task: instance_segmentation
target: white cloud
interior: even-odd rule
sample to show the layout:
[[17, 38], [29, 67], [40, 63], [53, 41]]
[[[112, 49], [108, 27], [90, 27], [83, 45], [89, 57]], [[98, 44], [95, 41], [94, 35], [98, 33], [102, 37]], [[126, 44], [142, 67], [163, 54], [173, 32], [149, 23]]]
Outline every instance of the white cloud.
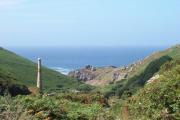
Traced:
[[25, 0], [0, 0], [0, 8], [3, 7], [12, 6], [13, 5], [17, 5], [23, 2]]

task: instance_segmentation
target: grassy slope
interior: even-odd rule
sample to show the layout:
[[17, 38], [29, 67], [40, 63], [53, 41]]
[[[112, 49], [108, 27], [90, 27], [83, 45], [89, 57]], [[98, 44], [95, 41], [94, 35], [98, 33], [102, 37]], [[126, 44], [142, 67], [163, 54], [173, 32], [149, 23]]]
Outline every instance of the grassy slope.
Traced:
[[180, 107], [180, 88], [180, 61], [175, 64], [171, 62], [166, 64], [167, 65], [163, 68], [166, 70], [161, 70], [161, 74], [160, 78], [147, 85], [142, 89], [134, 96], [129, 99], [127, 103], [128, 104], [129, 112], [129, 117], [132, 119], [158, 119], [180, 119], [180, 113], [179, 115]]
[[[35, 87], [36, 85], [36, 68], [37, 70], [36, 64], [30, 61], [29, 60], [17, 55], [16, 54], [1, 48], [0, 51], [0, 80], [5, 82], [7, 81], [13, 83], [19, 84], [23, 84], [29, 87]], [[67, 77], [59, 73], [44, 67], [43, 67], [42, 71], [43, 77], [42, 77], [44, 84], [45, 89], [56, 89], [57, 87], [57, 85], [62, 86], [63, 86], [63, 88], [73, 88], [77, 87], [78, 83], [73, 79]]]
[[160, 78], [156, 79], [152, 83], [146, 84], [140, 89], [132, 96], [128, 98], [127, 97], [121, 97], [121, 99], [117, 100], [115, 104], [111, 106], [110, 113], [109, 113], [117, 119], [127, 119], [132, 120], [130, 119], [137, 120], [146, 120], [159, 119], [169, 120], [180, 119], [180, 113], [179, 115], [180, 107], [180, 88], [180, 47], [174, 47], [170, 49], [168, 49], [172, 51], [167, 55], [173, 58], [175, 58], [174, 59], [162, 65], [160, 69], [160, 70], [156, 73], [160, 75]]
[[100, 88], [100, 92], [101, 91], [107, 95], [107, 96], [116, 94], [117, 95], [121, 96], [122, 95], [124, 91], [129, 91], [130, 88], [130, 92], [134, 92], [140, 88], [142, 88], [146, 81], [150, 78], [157, 72], [158, 72], [161, 66], [168, 61], [173, 60], [179, 60], [180, 58], [180, 45], [178, 45], [173, 47], [172, 47], [164, 51], [159, 52], [155, 53], [150, 56], [146, 58], [140, 66], [138, 66], [137, 70], [132, 73], [131, 73], [130, 77], [124, 80], [120, 81], [117, 82], [117, 83], [109, 85], [103, 88]]
[[139, 65], [136, 71], [133, 71], [129, 77], [130, 78], [134, 76], [135, 75], [137, 75], [143, 72], [151, 62], [155, 60], [161, 58], [159, 57], [168, 56], [174, 59], [180, 59], [180, 45], [176, 45], [178, 46], [175, 46], [163, 51], [157, 52], [151, 55], [146, 58], [145, 59], [142, 63], [143, 64]]

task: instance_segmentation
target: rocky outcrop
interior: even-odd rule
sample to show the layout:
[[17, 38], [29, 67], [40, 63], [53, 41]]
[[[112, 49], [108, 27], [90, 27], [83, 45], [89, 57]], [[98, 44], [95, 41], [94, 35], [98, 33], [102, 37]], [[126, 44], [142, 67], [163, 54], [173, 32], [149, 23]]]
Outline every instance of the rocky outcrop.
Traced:
[[73, 71], [68, 74], [69, 76], [77, 79], [84, 82], [91, 80], [92, 80], [97, 76], [93, 73], [96, 71], [96, 68], [92, 66], [88, 65], [86, 66], [85, 67], [85, 68], [78, 70]]
[[159, 76], [161, 75], [157, 74], [151, 78], [147, 81], [147, 84], [153, 83], [153, 82], [161, 77]]
[[[154, 69], [150, 67], [152, 66], [150, 65], [154, 64], [153, 61], [156, 62], [161, 58], [165, 59], [161, 61], [171, 60], [170, 59], [165, 57], [173, 51], [179, 51], [180, 45], [178, 45], [163, 51], [155, 52], [149, 56], [143, 59], [144, 60], [139, 60], [130, 65], [121, 67], [111, 66], [97, 68], [90, 65], [87, 65], [85, 68], [73, 71], [69, 73], [69, 76], [76, 78], [81, 81], [83, 81], [88, 84], [98, 86], [106, 85], [111, 84], [124, 79], [128, 79], [134, 76], [136, 77], [145, 70], [149, 67], [148, 69]], [[152, 82], [159, 77], [158, 75], [153, 77], [151, 74], [151, 76], [147, 76], [147, 80], [143, 81], [145, 82], [151, 77], [153, 78], [151, 78], [147, 83], [151, 83]], [[163, 62], [161, 63], [160, 61], [161, 65]], [[164, 56], [165, 58], [162, 57]], [[157, 65], [156, 67], [158, 67]], [[146, 72], [148, 72], [147, 70]]]
[[124, 73], [119, 72], [115, 72], [113, 76], [113, 81], [117, 81], [122, 79], [126, 79], [128, 77], [128, 73], [124, 72]]
[[88, 66], [85, 66], [85, 69], [92, 71], [96, 71], [96, 68], [90, 65], [86, 65]]
[[84, 82], [88, 84], [97, 86], [100, 85], [107, 85], [107, 84], [122, 80], [128, 78], [129, 74], [135, 70], [136, 70], [136, 67], [141, 64], [141, 61], [139, 61], [137, 62], [132, 64], [128, 66], [120, 67], [113, 66], [101, 67], [94, 67], [90, 65], [85, 66], [84, 68], [73, 71], [68, 74], [68, 76], [78, 79], [80, 81]]

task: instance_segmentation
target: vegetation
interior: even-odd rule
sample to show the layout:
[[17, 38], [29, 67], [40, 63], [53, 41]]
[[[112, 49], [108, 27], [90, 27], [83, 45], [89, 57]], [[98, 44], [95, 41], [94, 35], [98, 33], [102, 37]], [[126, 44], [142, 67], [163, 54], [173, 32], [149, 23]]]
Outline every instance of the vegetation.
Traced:
[[[125, 96], [129, 97], [130, 96], [143, 87], [150, 78], [153, 77], [154, 74], [161, 70], [161, 68], [166, 62], [178, 60], [180, 59], [180, 46], [176, 46], [157, 54], [155, 54], [149, 58], [148, 58], [149, 63], [148, 64], [146, 63], [147, 61], [144, 62], [147, 64], [144, 64], [141, 66], [139, 68], [133, 76], [124, 80], [116, 82], [114, 85], [111, 85], [111, 89], [107, 88], [109, 89], [105, 92], [105, 96], [108, 97], [115, 95], [117, 95], [121, 98], [125, 97]], [[153, 60], [149, 60], [150, 58]], [[162, 55], [164, 56], [161, 56]], [[157, 57], [158, 56], [160, 57]]]
[[[106, 106], [106, 102], [104, 98], [99, 94], [90, 94], [76, 93], [78, 94], [70, 93], [61, 93], [54, 96], [42, 96], [38, 95], [32, 96], [18, 96], [10, 99], [6, 97], [0, 97], [0, 114], [0, 119], [3, 119], [8, 113], [9, 117], [8, 115], [9, 118], [13, 118], [13, 116], [17, 116], [16, 114], [25, 118], [26, 119], [25, 115], [33, 120], [40, 119], [38, 120], [44, 119], [53, 120], [57, 119], [58, 120], [94, 120], [99, 117], [101, 117], [99, 115], [102, 111], [103, 106]], [[11, 108], [8, 107], [11, 106]]]
[[111, 108], [109, 112], [109, 114], [113, 114], [114, 115], [116, 119], [139, 120], [179, 120], [180, 118], [180, 88], [180, 63], [179, 59], [174, 61], [168, 62], [163, 65], [160, 70], [157, 74], [160, 74], [160, 78], [156, 79], [150, 83], [145, 85], [143, 88], [138, 91], [134, 95], [126, 97], [125, 99], [119, 99]]
[[[8, 86], [14, 84], [23, 85], [27, 85], [25, 86], [33, 88], [32, 87], [36, 86], [36, 64], [24, 58], [13, 53], [2, 48], [0, 50], [0, 86], [4, 85]], [[76, 89], [79, 85], [83, 84], [75, 80], [50, 69], [43, 67], [42, 70], [43, 74], [42, 78], [44, 83], [44, 89], [47, 90], [57, 90], [67, 89]], [[60, 85], [61, 85], [61, 87], [57, 86]]]
[[[180, 72], [180, 61], [175, 67], [171, 68], [174, 64], [170, 63], [167, 63], [165, 69], [168, 71], [164, 71], [160, 78], [147, 85], [134, 96], [128, 100], [127, 105], [128, 105], [130, 118], [135, 120], [135, 119], [139, 120], [140, 119], [148, 120], [149, 119], [165, 119], [169, 120], [180, 119]], [[167, 67], [168, 65], [168, 69]]]
[[117, 85], [111, 90], [114, 90], [115, 93], [113, 94], [120, 96], [120, 97], [124, 95], [128, 95], [128, 94], [130, 95], [137, 91], [139, 88], [143, 87], [146, 82], [157, 72], [159, 71], [161, 66], [168, 61], [172, 60], [171, 59], [170, 57], [164, 56], [160, 58], [155, 60], [149, 64], [145, 70], [146, 71], [144, 71], [139, 75], [133, 77], [128, 80], [125, 80], [115, 84]]
[[[85, 84], [79, 83], [74, 80], [46, 68], [44, 68], [43, 78], [45, 81], [47, 91], [45, 95], [38, 95], [36, 94], [26, 95], [27, 90], [34, 86], [35, 74], [35, 64], [8, 51], [4, 50], [0, 50], [0, 56], [7, 58], [7, 61], [0, 57], [0, 91], [1, 95], [4, 95], [2, 91], [11, 91], [11, 95], [12, 96], [0, 96], [0, 119], [5, 120], [76, 120], [150, 120], [180, 120], [180, 46], [176, 46], [162, 52], [155, 54], [146, 60], [138, 70], [133, 73], [131, 77], [122, 80], [103, 88], [103, 95], [99, 89]], [[17, 90], [26, 96], [18, 95], [12, 93]], [[159, 77], [154, 79], [150, 82], [148, 82], [154, 75], [159, 75]], [[20, 77], [22, 71], [23, 78]], [[26, 79], [30, 79], [30, 81], [26, 81]], [[23, 85], [25, 83], [27, 87]], [[29, 71], [30, 73], [26, 76]]]
[[85, 84], [82, 84], [78, 86], [77, 89], [79, 91], [89, 92], [95, 89], [95, 87]]

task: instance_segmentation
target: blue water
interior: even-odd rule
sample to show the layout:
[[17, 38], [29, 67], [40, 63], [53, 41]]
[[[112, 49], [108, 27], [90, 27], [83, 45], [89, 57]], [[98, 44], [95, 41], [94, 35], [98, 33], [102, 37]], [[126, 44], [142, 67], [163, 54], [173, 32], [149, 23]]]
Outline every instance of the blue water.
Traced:
[[42, 48], [10, 48], [10, 50], [14, 51], [14, 52], [31, 60], [35, 62], [36, 62], [37, 58], [42, 58], [43, 64], [46, 66], [56, 70], [64, 74], [66, 74], [70, 71], [76, 69], [82, 68], [86, 65], [92, 65], [98, 67], [108, 66], [112, 65], [117, 67], [127, 65], [136, 61], [144, 58], [157, 51], [163, 50], [165, 48], [161, 47], [129, 47], [109, 48], [59, 48], [46, 47]]

